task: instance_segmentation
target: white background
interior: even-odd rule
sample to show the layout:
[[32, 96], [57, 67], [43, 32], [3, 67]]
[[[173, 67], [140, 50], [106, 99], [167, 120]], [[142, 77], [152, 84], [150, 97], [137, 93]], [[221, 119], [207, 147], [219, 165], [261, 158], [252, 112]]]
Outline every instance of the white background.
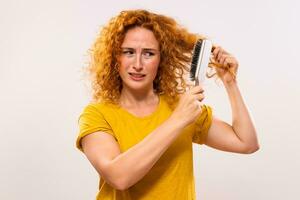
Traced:
[[[36, 0], [19, 1], [15, 0], [7, 1], [1, 0], [0, 7], [0, 162], [0, 199], [7, 200], [25, 199], [30, 200], [80, 200], [94, 199], [97, 192], [98, 176], [83, 154], [75, 148], [75, 140], [78, 132], [77, 119], [84, 106], [89, 102], [90, 94], [82, 70], [87, 61], [87, 51], [94, 40], [101, 25], [105, 24], [111, 17], [126, 9], [143, 8], [173, 17], [181, 24], [193, 32], [204, 34], [236, 56], [240, 63], [238, 78], [241, 89], [257, 128], [261, 149], [253, 155], [242, 155], [223, 152], [203, 146], [195, 146], [195, 170], [197, 199], [210, 200], [276, 200], [299, 199], [300, 162], [299, 155], [300, 150], [299, 115], [300, 87], [299, 74], [300, 62], [298, 58], [300, 38], [299, 18], [300, 4], [298, 0], [263, 0], [241, 1], [236, 0], [218, 1], [214, 0], [200, 1], [121, 1], [111, 0], [107, 1], [51, 0], [46, 1]], [[215, 115], [229, 122], [231, 118], [229, 103], [223, 86], [211, 80], [206, 82], [206, 103], [213, 107]]]

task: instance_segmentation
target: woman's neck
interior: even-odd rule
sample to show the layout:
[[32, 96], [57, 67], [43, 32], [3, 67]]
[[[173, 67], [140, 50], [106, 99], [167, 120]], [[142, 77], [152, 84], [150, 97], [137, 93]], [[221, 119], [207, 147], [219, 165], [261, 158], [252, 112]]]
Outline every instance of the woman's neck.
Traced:
[[147, 106], [152, 105], [157, 105], [157, 104], [159, 101], [158, 95], [155, 93], [153, 89], [148, 91], [138, 92], [137, 91], [133, 92], [123, 88], [121, 92], [120, 101], [120, 103], [121, 107], [128, 108], [138, 108]]

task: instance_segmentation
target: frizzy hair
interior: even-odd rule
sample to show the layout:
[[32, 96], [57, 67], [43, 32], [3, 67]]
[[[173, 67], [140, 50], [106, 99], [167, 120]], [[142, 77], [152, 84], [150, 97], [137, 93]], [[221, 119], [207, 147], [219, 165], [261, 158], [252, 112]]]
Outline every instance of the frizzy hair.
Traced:
[[154, 89], [157, 94], [164, 94], [169, 105], [174, 105], [178, 100], [178, 95], [184, 91], [186, 87], [186, 83], [184, 79], [184, 73], [189, 70], [189, 67], [195, 42], [199, 39], [203, 39], [204, 37], [196, 34], [190, 33], [183, 27], [178, 24], [175, 20], [169, 17], [144, 10], [129, 10], [120, 12], [120, 14], [112, 18], [107, 25], [103, 27], [97, 37], [95, 42], [89, 51], [91, 60], [88, 66], [88, 71], [91, 76], [92, 84], [93, 99], [98, 102], [101, 101], [117, 104], [119, 99], [122, 88], [122, 81], [118, 72], [118, 56], [121, 52], [121, 48], [126, 32], [130, 29], [136, 27], [142, 27], [152, 31], [160, 46], [160, 50], [161, 58], [156, 77], [153, 84]]

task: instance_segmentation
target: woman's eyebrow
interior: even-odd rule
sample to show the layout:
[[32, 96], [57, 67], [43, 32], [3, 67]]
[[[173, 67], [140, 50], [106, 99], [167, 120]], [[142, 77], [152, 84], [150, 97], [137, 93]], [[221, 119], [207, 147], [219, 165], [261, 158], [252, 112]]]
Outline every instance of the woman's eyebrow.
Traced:
[[134, 48], [126, 47], [121, 47], [121, 49], [134, 50]]
[[158, 49], [152, 48], [143, 48], [143, 50], [150, 51], [160, 51]]
[[[158, 49], [152, 48], [142, 48], [142, 50], [151, 51], [160, 51]], [[121, 49], [130, 50], [135, 50], [135, 48], [129, 47], [121, 47]]]

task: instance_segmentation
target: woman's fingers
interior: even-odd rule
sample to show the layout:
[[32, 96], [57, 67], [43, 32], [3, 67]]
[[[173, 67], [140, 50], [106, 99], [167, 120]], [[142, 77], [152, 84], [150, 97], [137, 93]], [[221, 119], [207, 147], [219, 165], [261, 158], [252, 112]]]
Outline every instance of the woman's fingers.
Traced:
[[[218, 73], [224, 73], [227, 71], [228, 71], [233, 75], [235, 75], [238, 67], [238, 63], [234, 56], [233, 56], [222, 48], [223, 47], [217, 46], [216, 46], [213, 51], [213, 53], [212, 51], [214, 59], [219, 65], [220, 63], [221, 69], [217, 69]], [[226, 70], [225, 71], [223, 70], [222, 69], [222, 68]]]
[[231, 55], [222, 48], [218, 46], [218, 47], [215, 48], [213, 52], [214, 57], [217, 62], [221, 64], [223, 64], [226, 58], [230, 56]]
[[205, 97], [203, 93], [201, 93], [196, 95], [195, 94], [195, 98], [199, 101], [202, 101]]
[[204, 90], [201, 85], [197, 85], [199, 86], [194, 86], [190, 88], [190, 91], [189, 89], [190, 94], [194, 94], [203, 93], [204, 91]]
[[200, 84], [199, 86], [195, 86], [190, 89], [192, 90], [189, 90], [189, 95], [191, 95], [191, 100], [194, 101], [194, 100], [197, 101], [201, 101], [205, 98], [204, 94], [204, 90]]

